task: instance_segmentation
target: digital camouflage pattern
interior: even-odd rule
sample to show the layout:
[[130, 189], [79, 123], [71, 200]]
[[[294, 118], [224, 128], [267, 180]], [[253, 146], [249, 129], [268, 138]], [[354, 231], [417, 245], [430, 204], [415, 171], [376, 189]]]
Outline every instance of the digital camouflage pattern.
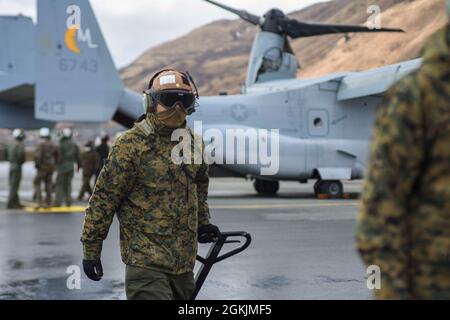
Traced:
[[[35, 166], [37, 170], [36, 176], [34, 180], [34, 186], [36, 194], [39, 207], [42, 207], [43, 205], [48, 206], [51, 204], [52, 192], [52, 179], [53, 175], [56, 165], [60, 158], [59, 151], [58, 147], [50, 140], [44, 140], [39, 143], [35, 150], [34, 155]], [[41, 186], [43, 182], [45, 186], [46, 197], [44, 202], [42, 197]]]
[[91, 176], [97, 172], [98, 168], [102, 166], [102, 161], [100, 156], [98, 152], [94, 149], [90, 149], [82, 153], [81, 158], [81, 167], [83, 171], [83, 175], [84, 174]]
[[433, 36], [425, 48], [423, 66], [415, 73], [403, 79], [389, 91], [377, 115], [370, 161], [363, 192], [359, 226], [357, 232], [357, 244], [360, 254], [367, 265], [378, 265], [381, 270], [381, 290], [375, 290], [376, 297], [382, 299], [450, 299], [450, 45], [449, 29], [444, 29]]
[[49, 140], [42, 140], [38, 145], [35, 150], [34, 155], [35, 167], [39, 170], [43, 171], [54, 172], [57, 164], [60, 158], [59, 150], [57, 146], [53, 142]]
[[197, 253], [197, 226], [209, 223], [209, 210], [207, 202], [208, 182], [208, 164], [187, 164], [185, 168], [172, 162], [171, 156], [172, 148], [179, 143], [171, 141], [171, 133], [161, 129], [155, 129], [154, 121], [145, 119], [136, 123], [134, 127], [126, 132], [116, 141], [100, 174], [86, 212], [81, 241], [84, 248], [84, 259], [93, 260], [100, 258], [102, 242], [106, 237], [115, 212], [120, 222], [121, 253], [123, 262], [128, 265], [150, 269], [171, 274], [181, 274], [192, 271]]
[[7, 152], [7, 159], [10, 163], [9, 176], [9, 194], [7, 206], [9, 208], [17, 208], [21, 207], [20, 201], [18, 193], [22, 176], [22, 166], [25, 161], [25, 149], [23, 141], [17, 140], [8, 145]]

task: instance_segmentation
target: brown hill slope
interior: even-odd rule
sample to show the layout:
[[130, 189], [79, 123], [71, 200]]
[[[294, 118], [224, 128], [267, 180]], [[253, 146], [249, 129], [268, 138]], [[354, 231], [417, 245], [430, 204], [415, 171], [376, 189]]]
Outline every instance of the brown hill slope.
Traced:
[[[442, 0], [336, 0], [330, 2], [320, 3], [290, 14], [291, 17], [306, 21], [353, 24], [363, 24], [367, 19], [366, 8], [371, 4], [378, 4], [382, 10], [382, 26], [387, 27], [399, 27], [407, 30], [406, 34], [352, 34], [347, 42], [343, 35], [336, 35], [294, 40], [292, 46], [300, 61], [302, 67], [299, 71], [299, 77], [306, 77], [322, 75], [330, 72], [350, 70], [362, 70], [418, 57], [425, 39], [446, 23], [446, 16]], [[180, 38], [150, 49], [144, 53], [129, 66], [121, 70], [121, 74], [126, 86], [138, 91], [142, 91], [150, 75], [162, 67], [173, 67], [188, 70], [194, 75], [201, 95], [213, 95], [223, 91], [234, 93], [239, 92], [240, 84], [244, 82], [249, 54], [254, 35], [258, 29], [240, 20], [221, 20], [201, 27]]]

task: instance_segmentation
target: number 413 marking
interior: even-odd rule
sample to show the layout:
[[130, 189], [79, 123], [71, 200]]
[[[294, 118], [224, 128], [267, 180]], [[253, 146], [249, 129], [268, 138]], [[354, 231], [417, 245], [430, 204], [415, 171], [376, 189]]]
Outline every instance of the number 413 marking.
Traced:
[[64, 102], [56, 101], [44, 101], [39, 107], [38, 111], [43, 114], [52, 115], [64, 115], [65, 113], [65, 104]]

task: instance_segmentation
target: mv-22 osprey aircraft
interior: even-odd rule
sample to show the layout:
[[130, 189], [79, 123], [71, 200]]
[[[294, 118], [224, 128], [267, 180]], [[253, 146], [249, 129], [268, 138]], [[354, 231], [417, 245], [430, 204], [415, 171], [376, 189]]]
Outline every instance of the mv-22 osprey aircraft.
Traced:
[[[339, 33], [362, 32], [395, 32], [399, 29], [370, 29], [366, 27], [306, 23], [287, 18], [280, 10], [272, 9], [261, 17], [211, 1], [206, 1], [236, 14], [244, 20], [261, 28], [254, 41], [249, 60], [246, 82], [242, 94], [234, 95], [200, 97], [198, 110], [189, 119], [190, 124], [198, 120], [202, 121], [204, 131], [212, 128], [225, 134], [226, 130], [239, 128], [242, 135], [249, 129], [278, 129], [277, 141], [279, 149], [278, 170], [270, 175], [261, 175], [262, 162], [238, 164], [233, 159], [213, 168], [218, 176], [252, 177], [257, 193], [273, 196], [278, 190], [280, 181], [286, 180], [303, 182], [316, 178], [315, 193], [339, 196], [344, 192], [341, 181], [362, 178], [367, 156], [375, 109], [386, 89], [403, 76], [419, 68], [422, 61], [418, 59], [361, 72], [344, 72], [311, 79], [296, 79], [298, 63], [289, 43], [289, 39]], [[117, 71], [88, 0], [38, 0], [38, 20], [35, 26], [30, 18], [19, 16], [0, 16], [0, 128], [52, 126], [55, 122], [106, 122], [112, 119], [129, 128], [142, 113], [142, 95], [124, 87]], [[273, 144], [272, 136], [267, 136], [267, 145]], [[222, 155], [225, 160], [229, 149], [225, 148]], [[214, 144], [213, 140], [204, 139], [207, 145]]]

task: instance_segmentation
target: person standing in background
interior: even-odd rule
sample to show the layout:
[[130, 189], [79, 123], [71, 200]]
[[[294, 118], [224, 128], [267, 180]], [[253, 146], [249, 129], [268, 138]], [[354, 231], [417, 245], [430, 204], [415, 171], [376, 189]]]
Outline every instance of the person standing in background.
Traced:
[[103, 166], [107, 159], [110, 149], [108, 144], [109, 138], [108, 134], [103, 134], [101, 137], [101, 143], [96, 149], [99, 155], [101, 160], [101, 164], [97, 169], [95, 173], [95, 181], [97, 181], [97, 179]]
[[93, 141], [86, 142], [86, 149], [81, 155], [81, 165], [83, 177], [83, 181], [78, 198], [78, 200], [82, 201], [86, 192], [90, 197], [92, 193], [92, 189], [90, 185], [91, 178], [99, 171], [103, 164], [101, 160], [100, 155], [94, 147]]
[[[38, 202], [38, 208], [44, 207], [48, 207], [51, 205], [52, 195], [52, 183], [55, 167], [60, 157], [58, 147], [50, 140], [50, 128], [40, 128], [40, 135], [41, 141], [36, 148], [34, 154], [35, 166], [37, 170], [37, 174], [34, 180], [34, 184], [36, 195], [36, 199]], [[45, 202], [42, 197], [41, 186], [44, 182], [46, 195]]]
[[69, 127], [62, 130], [62, 136], [59, 145], [60, 160], [57, 165], [56, 193], [55, 204], [56, 208], [62, 205], [64, 200], [67, 206], [71, 206], [72, 202], [71, 192], [72, 190], [72, 181], [74, 174], [74, 166], [76, 163], [78, 171], [80, 167], [80, 154], [78, 145], [72, 140], [72, 131]]
[[7, 159], [10, 163], [9, 176], [9, 194], [7, 206], [7, 209], [20, 209], [24, 207], [21, 205], [18, 193], [22, 176], [22, 166], [25, 161], [25, 149], [24, 144], [25, 134], [24, 130], [20, 129], [15, 129], [12, 133], [14, 140], [11, 144], [8, 145], [7, 152]]

